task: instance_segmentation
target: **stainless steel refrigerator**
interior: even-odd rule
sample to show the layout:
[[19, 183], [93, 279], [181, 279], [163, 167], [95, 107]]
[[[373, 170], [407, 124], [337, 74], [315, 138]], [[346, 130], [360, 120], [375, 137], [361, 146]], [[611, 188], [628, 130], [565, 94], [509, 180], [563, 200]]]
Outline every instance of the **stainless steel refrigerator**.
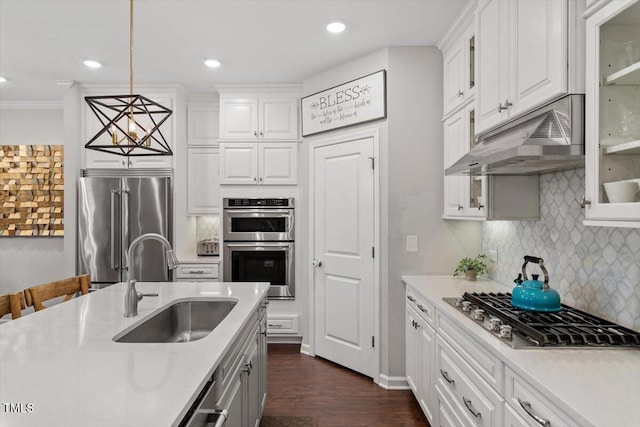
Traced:
[[[98, 287], [127, 280], [129, 262], [127, 253], [130, 243], [139, 236], [146, 233], [157, 233], [163, 235], [173, 246], [172, 219], [172, 182], [170, 169], [127, 170], [117, 169], [87, 169], [81, 171], [78, 189], [78, 259], [77, 266], [78, 274], [90, 274], [92, 284]], [[165, 250], [160, 242], [155, 240], [147, 240], [137, 245], [134, 255], [134, 278], [138, 281], [171, 281], [173, 276], [167, 267]]]

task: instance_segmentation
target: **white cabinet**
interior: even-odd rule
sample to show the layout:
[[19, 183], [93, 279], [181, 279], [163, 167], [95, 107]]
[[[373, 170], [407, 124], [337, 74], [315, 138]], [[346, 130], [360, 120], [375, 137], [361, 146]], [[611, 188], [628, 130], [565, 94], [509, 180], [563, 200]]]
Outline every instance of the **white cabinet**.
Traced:
[[562, 427], [578, 427], [584, 424], [574, 419], [572, 415], [568, 414], [556, 406], [551, 399], [548, 398], [508, 367], [506, 369], [506, 388], [505, 392], [506, 404], [506, 412], [510, 413], [505, 418], [505, 427], [510, 427], [511, 425], [537, 427], [546, 425]]
[[[173, 168], [173, 156], [168, 155], [150, 156], [123, 156], [95, 150], [83, 148], [84, 158], [84, 167], [89, 168]], [[149, 98], [158, 103], [168, 108], [173, 110], [172, 115], [161, 125], [160, 129], [169, 146], [175, 151], [174, 136], [174, 124], [176, 119], [176, 115], [185, 114], [176, 108], [175, 98], [169, 97], [167, 95], [159, 96], [152, 94], [144, 94]], [[92, 138], [104, 127], [98, 118], [89, 107], [86, 103], [83, 106], [84, 125], [83, 140], [85, 144]], [[142, 127], [146, 129], [154, 125], [145, 117], [135, 118], [140, 121]], [[102, 144], [111, 144], [111, 139], [106, 132], [98, 140]], [[85, 92], [84, 96], [93, 96], [95, 93]], [[98, 95], [103, 95], [103, 93], [98, 93]]]
[[478, 87], [477, 91], [478, 113], [477, 133], [481, 133], [507, 120], [572, 90], [580, 90], [582, 79], [573, 80], [573, 71], [581, 65], [573, 55], [583, 47], [579, 13], [584, 7], [584, 2], [524, 0], [516, 1], [484, 0], [479, 2], [476, 17], [477, 51], [478, 65], [477, 73]]
[[[640, 149], [640, 2], [632, 0], [609, 2], [586, 20], [587, 55], [586, 59], [585, 156], [585, 225], [592, 225], [640, 228]], [[626, 191], [626, 196], [615, 198], [605, 190], [604, 185], [613, 182]]]
[[[444, 176], [444, 218], [455, 219], [484, 219], [486, 215], [486, 202], [485, 198], [487, 178], [478, 176]], [[456, 112], [444, 121], [444, 160], [445, 170], [475, 146], [475, 133], [474, 129], [475, 119], [475, 104], [471, 103], [464, 108]]]
[[176, 270], [176, 280], [181, 281], [197, 282], [204, 281], [218, 281], [219, 273], [219, 263], [181, 263]]
[[250, 185], [297, 185], [297, 159], [298, 147], [296, 142], [262, 142], [258, 143], [246, 142], [229, 142], [220, 144], [220, 184]]
[[434, 310], [433, 306], [421, 300], [412, 293], [407, 291], [405, 334], [406, 332], [406, 374], [407, 380], [422, 410], [430, 423], [434, 422], [434, 407], [435, 397], [433, 364], [435, 332], [432, 326]]
[[219, 107], [217, 101], [215, 104], [207, 105], [188, 105], [187, 132], [187, 146], [208, 146], [213, 145], [217, 146], [220, 132], [219, 125]]
[[230, 97], [224, 97], [220, 98], [220, 139], [225, 140], [294, 140], [298, 138], [298, 98], [294, 97]]
[[187, 147], [187, 213], [193, 215], [219, 213], [220, 195], [220, 188], [219, 184], [220, 176], [220, 152], [218, 147]]
[[444, 81], [444, 116], [446, 116], [460, 106], [473, 99], [475, 92], [475, 42], [474, 27], [469, 23], [455, 41], [443, 51]]

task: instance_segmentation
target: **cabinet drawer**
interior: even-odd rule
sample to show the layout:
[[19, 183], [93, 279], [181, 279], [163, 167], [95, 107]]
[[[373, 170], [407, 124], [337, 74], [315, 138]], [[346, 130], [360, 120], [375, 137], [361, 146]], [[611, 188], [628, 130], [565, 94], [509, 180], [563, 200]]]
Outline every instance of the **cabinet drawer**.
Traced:
[[452, 405], [453, 396], [448, 392], [443, 390], [439, 384], [435, 386], [438, 411], [437, 425], [441, 427], [466, 427], [464, 423], [459, 419], [457, 412], [453, 409], [456, 405]]
[[176, 279], [218, 279], [219, 264], [183, 264], [178, 267], [176, 271]]
[[298, 333], [298, 327], [297, 316], [275, 315], [277, 316], [267, 316], [267, 330], [268, 334], [294, 334]]
[[471, 338], [445, 316], [439, 314], [437, 331], [445, 340], [472, 368], [472, 369], [494, 389], [499, 393], [502, 393], [503, 387], [503, 365], [500, 359], [491, 353]]
[[407, 289], [407, 305], [413, 308], [430, 326], [434, 326], [435, 307], [430, 303], [426, 302], [423, 298], [419, 297], [416, 293], [409, 289]]
[[550, 426], [557, 427], [569, 427], [590, 426], [591, 424], [579, 418], [577, 414], [569, 414], [559, 408], [550, 400], [545, 397], [542, 392], [536, 389], [511, 369], [507, 368], [505, 374], [506, 382], [505, 398], [508, 404], [522, 419], [526, 420], [527, 424], [532, 427], [539, 427], [548, 421]]
[[472, 380], [475, 375], [473, 368], [469, 365], [443, 340], [438, 339], [436, 346], [436, 370], [439, 386], [451, 394], [455, 403], [454, 410], [457, 406], [458, 416], [465, 421], [465, 425], [480, 426], [487, 427], [500, 425], [502, 421], [503, 398], [497, 393], [483, 380], [478, 376]]

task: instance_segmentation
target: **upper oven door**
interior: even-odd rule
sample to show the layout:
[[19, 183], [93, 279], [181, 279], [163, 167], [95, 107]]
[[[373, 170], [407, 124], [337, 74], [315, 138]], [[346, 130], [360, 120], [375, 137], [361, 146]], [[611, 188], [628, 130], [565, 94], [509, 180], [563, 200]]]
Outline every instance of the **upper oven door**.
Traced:
[[223, 212], [223, 237], [224, 241], [294, 241], [294, 211], [290, 209], [225, 209]]

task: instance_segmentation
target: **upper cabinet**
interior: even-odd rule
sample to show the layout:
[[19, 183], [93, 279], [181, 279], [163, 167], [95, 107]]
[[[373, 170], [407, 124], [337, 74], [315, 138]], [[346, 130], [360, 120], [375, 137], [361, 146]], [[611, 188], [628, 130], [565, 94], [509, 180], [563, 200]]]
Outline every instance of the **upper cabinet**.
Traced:
[[446, 77], [444, 81], [444, 115], [446, 116], [460, 106], [473, 99], [475, 92], [475, 38], [473, 26], [469, 25], [451, 47], [443, 52], [444, 68], [444, 74]]
[[550, 1], [528, 0], [511, 1], [493, 0], [480, 0], [476, 12], [477, 79], [478, 83], [477, 96], [478, 109], [476, 132], [481, 133], [566, 93], [583, 93], [584, 87], [583, 69], [579, 65], [584, 49], [583, 25], [581, 15], [585, 2], [565, 0]]
[[640, 228], [640, 0], [620, 0], [609, 3], [603, 2], [602, 8], [592, 7], [586, 22], [586, 104], [585, 108], [586, 138], [585, 201], [585, 224]]
[[187, 145], [192, 146], [217, 146], [218, 144], [220, 130], [219, 123], [219, 106], [216, 99], [216, 102], [196, 104], [190, 104], [188, 107], [188, 130]]
[[297, 157], [298, 151], [297, 142], [229, 142], [220, 144], [220, 183], [225, 185], [297, 185]]
[[280, 85], [273, 87], [256, 86], [245, 88], [226, 86], [219, 87], [220, 97], [220, 140], [242, 140], [251, 141], [260, 140], [273, 141], [294, 140], [298, 139], [298, 119], [299, 85]]

